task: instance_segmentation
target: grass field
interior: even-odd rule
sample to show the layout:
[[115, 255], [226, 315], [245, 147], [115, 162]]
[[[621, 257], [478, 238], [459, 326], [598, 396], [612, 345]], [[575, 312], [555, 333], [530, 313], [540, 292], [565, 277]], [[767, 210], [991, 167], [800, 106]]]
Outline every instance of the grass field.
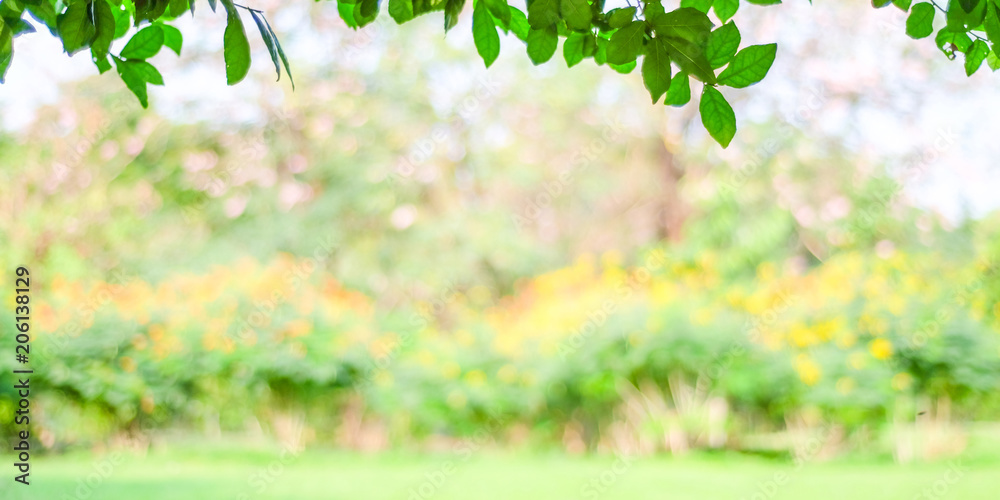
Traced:
[[143, 457], [75, 454], [34, 458], [30, 487], [12, 482], [13, 468], [9, 466], [0, 491], [2, 500], [116, 500], [120, 499], [159, 500], [275, 499], [324, 500], [513, 499], [517, 500], [584, 499], [629, 500], [660, 499], [711, 499], [908, 500], [917, 499], [995, 500], [1000, 497], [1000, 460], [966, 460], [899, 466], [883, 460], [848, 461], [808, 464], [798, 468], [791, 462], [732, 455], [702, 455], [680, 459], [646, 458], [627, 463], [608, 456], [577, 458], [554, 454], [496, 454], [483, 452], [449, 455], [365, 455], [310, 451], [294, 456], [273, 451], [224, 448], [201, 449], [188, 447], [158, 451]]

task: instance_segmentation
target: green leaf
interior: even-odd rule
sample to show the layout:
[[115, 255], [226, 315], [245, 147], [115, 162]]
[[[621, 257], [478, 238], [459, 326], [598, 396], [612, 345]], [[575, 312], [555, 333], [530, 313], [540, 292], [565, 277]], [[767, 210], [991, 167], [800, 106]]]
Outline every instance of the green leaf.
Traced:
[[990, 49], [984, 41], [977, 39], [966, 53], [965, 60], [965, 68], [967, 76], [970, 76], [977, 71], [990, 52]]
[[589, 32], [584, 34], [583, 47], [583, 54], [585, 58], [595, 56], [598, 48], [597, 41], [597, 37], [593, 33]]
[[609, 64], [622, 65], [636, 60], [638, 56], [642, 54], [643, 50], [643, 41], [645, 34], [645, 23], [641, 21], [633, 21], [628, 25], [616, 31], [610, 40], [607, 50], [607, 61]]
[[263, 40], [268, 51], [276, 72], [276, 81], [280, 81], [280, 71], [279, 58], [274, 37], [270, 30], [265, 24], [263, 16], [254, 11], [250, 11], [253, 19]]
[[508, 27], [509, 30], [514, 33], [517, 38], [527, 43], [527, 38], [530, 30], [530, 26], [526, 16], [522, 11], [510, 5], [509, 9], [510, 15], [510, 21]]
[[13, 34], [17, 31], [15, 25], [17, 20], [19, 20], [23, 14], [24, 7], [15, 0], [0, 0], [0, 21], [8, 26]]
[[135, 5], [135, 26], [137, 27], [144, 21], [154, 22], [160, 18], [165, 12], [169, 4], [169, 0], [146, 0], [130, 2]]
[[531, 0], [528, 5], [527, 19], [531, 28], [537, 30], [541, 30], [557, 23], [560, 18], [559, 12], [560, 0]]
[[356, 19], [356, 9], [357, 5], [354, 1], [348, 2], [349, 1], [338, 0], [337, 3], [338, 14], [348, 27], [356, 30], [359, 26], [358, 22]]
[[892, 0], [892, 3], [897, 7], [904, 12], [908, 12], [911, 5], [911, 0]]
[[707, 42], [708, 35], [713, 25], [705, 13], [693, 8], [680, 8], [673, 11], [651, 17], [649, 21], [658, 35], [686, 40], [700, 47], [704, 47]]
[[1000, 46], [1000, 6], [993, 2], [989, 2], [986, 15], [983, 26], [985, 32], [993, 45], [993, 51], [996, 52]]
[[47, 27], [53, 36], [58, 36], [57, 19], [57, 14], [54, 5], [47, 1], [41, 1], [34, 4], [27, 4], [25, 7], [32, 17]]
[[230, 7], [233, 2], [224, 0], [228, 13], [227, 26], [224, 33], [224, 56], [226, 67], [227, 85], [234, 85], [244, 79], [249, 71], [251, 58], [249, 44], [242, 21], [235, 7]]
[[136, 79], [131, 79], [119, 71], [120, 76], [125, 83], [127, 87], [138, 99], [143, 108], [148, 108], [148, 97], [146, 83]]
[[718, 78], [718, 83], [736, 88], [744, 88], [758, 82], [764, 78], [772, 65], [776, 55], [777, 45], [773, 43], [764, 45], [752, 45], [739, 51]]
[[91, 52], [94, 61], [104, 61], [105, 66], [108, 64], [106, 60], [110, 46], [114, 38], [115, 30], [115, 19], [111, 7], [106, 0], [96, 0], [93, 5], [95, 28], [95, 36], [91, 44]]
[[507, 0], [486, 0], [486, 5], [490, 13], [502, 26], [509, 26], [511, 19], [511, 11], [506, 1]]
[[690, 100], [691, 96], [689, 76], [686, 72], [681, 71], [675, 74], [671, 81], [670, 87], [667, 92], [664, 104], [678, 107], [687, 104]]
[[664, 8], [662, 5], [662, 0], [650, 0], [643, 3], [643, 14], [645, 19], [651, 19], [658, 15], [664, 14]]
[[634, 70], [637, 65], [637, 61], [634, 60], [627, 63], [620, 65], [613, 64], [609, 63], [608, 65], [614, 70], [619, 73], [624, 74], [629, 74]]
[[991, 51], [987, 56], [986, 62], [989, 68], [995, 73], [1000, 68], [1000, 57], [997, 56], [995, 52]]
[[608, 40], [604, 38], [600, 37], [595, 38], [596, 49], [594, 55], [594, 60], [597, 65], [602, 65], [607, 63], [607, 54]]
[[636, 7], [628, 7], [626, 8], [619, 8], [613, 9], [607, 13], [607, 22], [610, 27], [616, 29], [624, 27], [633, 21], [636, 11]]
[[946, 26], [936, 34], [935, 41], [940, 50], [952, 61], [955, 57], [955, 51], [965, 53], [972, 45], [972, 38], [964, 31], [956, 31]]
[[360, 7], [360, 14], [365, 18], [372, 17], [377, 13], [378, 9], [378, 0], [361, 0], [357, 3]]
[[163, 85], [164, 83], [162, 76], [156, 68], [151, 64], [145, 61], [139, 60], [121, 60], [118, 64], [119, 68], [123, 68], [127, 71], [135, 74], [145, 82], [156, 85]]
[[96, 28], [89, 12], [89, 2], [74, 2], [65, 11], [57, 17], [57, 27], [65, 52], [71, 55], [88, 46], [96, 34]]
[[445, 5], [444, 28], [446, 32], [456, 25], [459, 19], [462, 9], [464, 6], [465, 0], [446, 0]]
[[290, 66], [280, 43], [279, 39], [265, 17], [264, 21], [273, 41], [274, 41], [275, 47], [282, 62], [286, 73], [288, 76], [293, 92], [295, 88], [294, 80], [290, 70]]
[[[13, 38], [25, 34], [34, 33], [36, 30], [30, 23], [18, 17], [16, 18], [5, 18], [4, 21], [10, 27]], [[21, 12], [17, 12], [17, 15], [21, 15]]]
[[961, 7], [965, 13], [970, 13], [979, 5], [980, 0], [958, 0], [958, 3]]
[[675, 63], [685, 72], [694, 76], [704, 82], [711, 85], [716, 83], [716, 77], [713, 69], [707, 59], [704, 49], [687, 40], [671, 37], [661, 37], [664, 42], [672, 60]]
[[[147, 84], [154, 71], [158, 75], [154, 67], [151, 73], [148, 68], [141, 68], [140, 63], [148, 65], [145, 61], [126, 61], [114, 56], [118, 73], [127, 87], [138, 99], [143, 108], [148, 108]], [[158, 80], [162, 83], [162, 77]], [[149, 65], [150, 69], [153, 66]]]
[[[974, 29], [980, 26], [985, 18], [987, 0], [968, 0], [974, 3], [970, 3], [962, 4], [967, 0], [950, 0], [947, 10], [946, 15], [947, 26], [955, 30], [961, 30]], [[971, 7], [966, 11], [965, 6]]]
[[668, 52], [662, 40], [658, 38], [653, 38], [650, 43], [642, 65], [642, 75], [644, 84], [650, 93], [652, 99], [652, 103], [656, 103], [662, 95], [668, 91], [671, 81], [671, 65]]
[[500, 39], [492, 16], [483, 0], [479, 0], [474, 7], [473, 12], [473, 30], [474, 42], [478, 51], [484, 62], [487, 68], [495, 61], [499, 54], [500, 50]]
[[738, 9], [739, 5], [739, 0], [714, 0], [713, 9], [717, 17], [724, 23], [725, 23], [734, 16]]
[[555, 52], [558, 42], [558, 37], [554, 26], [549, 28], [538, 30], [532, 28], [529, 32], [527, 38], [527, 52], [529, 57], [533, 64], [538, 65], [548, 61]]
[[96, 59], [94, 61], [95, 65], [98, 69], [101, 75], [106, 72], [112, 68], [110, 61], [109, 63], [109, 59], [106, 54], [104, 58]]
[[568, 28], [572, 30], [590, 30], [593, 14], [590, 5], [587, 0], [561, 0], [560, 4], [561, 16], [565, 21]]
[[872, 0], [871, 2], [873, 7], [877, 9], [882, 8], [888, 5], [893, 1], [891, 0]]
[[[354, 6], [353, 15], [354, 20], [360, 28], [368, 25], [376, 19], [378, 14], [379, 0], [360, 0]], [[452, 12], [452, 15], [457, 16], [453, 11], [456, 7], [453, 3], [459, 3], [456, 8], [460, 13], [464, 0], [457, 2], [454, 0], [450, 0], [446, 6], [446, 14], [445, 18], [446, 24], [446, 30], [453, 26], [446, 23], [451, 19], [448, 12]]]
[[115, 32], [114, 37], [115, 39], [123, 37], [131, 27], [131, 15], [129, 11], [116, 8], [112, 8], [112, 12], [115, 17]]
[[730, 22], [710, 33], [706, 48], [706, 58], [712, 69], [717, 69], [730, 62], [737, 51], [741, 40], [741, 35], [734, 22]]
[[164, 24], [160, 25], [164, 35], [164, 45], [173, 51], [179, 56], [181, 52], [183, 43], [183, 37], [181, 32], [176, 27]]
[[217, 9], [217, 0], [208, 0], [209, 2], [210, 7], [214, 13]]
[[158, 25], [154, 24], [146, 27], [134, 34], [122, 50], [119, 56], [130, 59], [146, 59], [155, 56], [163, 45], [165, 37], [162, 28]]
[[0, 84], [4, 83], [6, 73], [12, 61], [13, 53], [13, 34], [11, 29], [4, 23], [0, 23]]
[[715, 88], [711, 86], [705, 86], [699, 106], [699, 110], [703, 124], [713, 138], [724, 148], [728, 147], [736, 131], [736, 124], [734, 111], [721, 93]]
[[413, 4], [412, 0], [389, 0], [388, 7], [388, 13], [397, 24], [401, 24], [414, 18]]
[[568, 67], [572, 67], [580, 62], [586, 57], [585, 50], [588, 38], [592, 39], [594, 34], [588, 33], [573, 32], [567, 37], [563, 45], [563, 55]]
[[176, 18], [189, 11], [193, 11], [194, 6], [192, 0], [169, 0], [168, 6], [166, 12], [169, 17]]
[[707, 14], [711, 8], [714, 0], [681, 0], [680, 7], [684, 7], [693, 8]]

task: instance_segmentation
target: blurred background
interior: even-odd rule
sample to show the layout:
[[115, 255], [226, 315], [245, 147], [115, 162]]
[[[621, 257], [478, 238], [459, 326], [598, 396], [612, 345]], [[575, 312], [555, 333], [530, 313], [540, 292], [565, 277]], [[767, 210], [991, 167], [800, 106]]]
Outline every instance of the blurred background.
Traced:
[[[732, 94], [740, 131], [724, 151], [704, 131], [695, 107], [652, 106], [637, 71], [625, 76], [587, 61], [569, 70], [560, 57], [533, 68], [516, 38], [504, 37], [501, 56], [488, 72], [473, 50], [468, 7], [457, 28], [443, 37], [438, 14], [397, 27], [386, 14], [361, 32], [345, 28], [332, 3], [258, 1], [283, 39], [297, 87], [274, 81], [263, 44], [256, 38], [250, 79], [226, 88], [221, 47], [225, 16], [205, 9], [182, 21], [184, 57], [163, 50], [156, 60], [168, 84], [151, 88], [150, 110], [143, 110], [116, 76], [99, 76], [85, 56], [65, 60], [57, 40], [22, 36], [0, 100], [0, 269], [28, 266], [32, 274], [32, 418], [35, 482], [28, 488], [3, 480], [4, 498], [734, 498], [993, 498], [1000, 464], [1000, 235], [997, 123], [984, 111], [1000, 107], [995, 77], [984, 69], [970, 79], [931, 42], [908, 39], [903, 12], [860, 4], [795, 2], [766, 8], [745, 4], [738, 15], [745, 44], [779, 42], [777, 61], [763, 83]], [[16, 393], [6, 382], [0, 389], [3, 439], [12, 439]], [[7, 286], [0, 321], [13, 325], [13, 289]], [[5, 329], [1, 350], [13, 352], [14, 336]], [[3, 355], [0, 368], [9, 374], [16, 362]]]

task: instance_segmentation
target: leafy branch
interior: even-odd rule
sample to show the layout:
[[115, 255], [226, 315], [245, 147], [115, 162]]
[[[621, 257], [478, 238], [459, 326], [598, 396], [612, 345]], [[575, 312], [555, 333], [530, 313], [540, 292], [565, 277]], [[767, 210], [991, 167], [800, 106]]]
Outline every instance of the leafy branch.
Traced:
[[[528, 58], [537, 65], [553, 59], [562, 37], [562, 55], [569, 67], [588, 59], [624, 74], [639, 68], [654, 105], [662, 99], [665, 105], [684, 106], [691, 100], [691, 80], [702, 83], [699, 109], [703, 123], [714, 139], [726, 148], [737, 130], [734, 111], [717, 87], [745, 88], [764, 79], [778, 53], [776, 44], [741, 46], [741, 34], [732, 20], [740, 6], [740, 0], [681, 0], [678, 7], [667, 12], [661, 0], [626, 0], [627, 7], [605, 10], [605, 0], [526, 0], [526, 12], [509, 5], [506, 0], [473, 0], [472, 26], [474, 45], [488, 68], [500, 56], [500, 30], [525, 43]], [[13, 38], [35, 32], [35, 26], [25, 20], [28, 15], [62, 41], [65, 52], [71, 55], [89, 48], [93, 62], [102, 74], [113, 67], [144, 108], [148, 105], [147, 84], [162, 85], [165, 80], [149, 61], [164, 45], [180, 56], [183, 40], [181, 32], [168, 23], [185, 13], [195, 14], [195, 0], [0, 0], [0, 84], [13, 58]], [[947, 24], [938, 31], [934, 41], [950, 60], [964, 53], [966, 74], [971, 75], [986, 61], [992, 70], [1000, 69], [997, 44], [1000, 39], [1000, 0], [949, 0], [945, 8], [933, 0], [911, 4], [911, 0], [871, 0], [876, 9], [892, 4], [908, 13], [905, 32], [914, 39], [931, 36], [936, 13], [943, 13]], [[276, 35], [263, 11], [228, 0], [207, 0], [213, 13], [221, 2], [228, 18], [223, 36], [227, 83], [232, 86], [247, 77], [251, 62], [250, 47], [240, 10], [250, 14], [268, 51], [279, 81], [283, 70], [294, 88], [289, 62]], [[455, 26], [467, 0], [386, 0], [388, 13], [398, 25], [430, 12], [443, 12], [445, 32]], [[348, 26], [357, 30], [377, 20], [382, 0], [336, 0], [339, 15]], [[119, 54], [110, 53], [112, 44], [134, 30]], [[743, 0], [754, 5], [780, 4], [782, 0]]]

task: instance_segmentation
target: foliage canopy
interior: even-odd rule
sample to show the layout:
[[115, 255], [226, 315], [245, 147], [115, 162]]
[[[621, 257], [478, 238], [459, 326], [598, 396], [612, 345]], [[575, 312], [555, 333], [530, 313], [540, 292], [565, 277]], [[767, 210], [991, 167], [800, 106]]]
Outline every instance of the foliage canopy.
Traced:
[[[504, 0], [473, 0], [472, 28], [475, 47], [488, 68], [500, 52], [500, 30], [524, 42], [529, 59], [537, 66], [553, 58], [563, 37], [563, 57], [569, 67], [589, 58], [622, 73], [630, 73], [641, 63], [641, 75], [655, 105], [662, 98], [665, 105], [682, 106], [691, 100], [690, 78], [703, 83], [699, 109], [704, 126], [718, 143], [726, 148], [736, 132], [735, 114], [718, 87], [744, 88], [763, 80], [777, 55], [777, 44], [741, 46], [740, 31], [732, 20], [739, 8], [740, 0], [681, 0], [679, 6], [668, 12], [661, 0], [636, 0], [635, 6], [606, 9], [604, 0], [526, 0], [526, 13]], [[165, 47], [180, 55], [183, 43], [182, 33], [169, 23], [185, 13], [195, 14], [196, 0], [1, 0], [0, 11], [0, 84], [13, 58], [13, 38], [37, 31], [26, 19], [30, 16], [61, 41], [65, 52], [71, 55], [87, 49], [101, 74], [113, 68], [144, 107], [148, 106], [147, 84], [164, 85], [163, 77], [148, 60]], [[934, 34], [934, 18], [943, 15], [946, 24], [938, 30], [934, 41], [950, 60], [964, 53], [966, 74], [971, 76], [985, 61], [995, 72], [1000, 66], [997, 44], [1000, 39], [1000, 0], [949, 0], [944, 7], [933, 1], [914, 3], [909, 0], [871, 0], [877, 9], [891, 4], [907, 13], [906, 33], [917, 40]], [[228, 22], [223, 34], [226, 81], [231, 86], [246, 78], [252, 60], [244, 17], [249, 14], [266, 47], [279, 81], [283, 70], [294, 87], [288, 60], [277, 36], [262, 11], [227, 0], [207, 0], [212, 12], [218, 12], [220, 2]], [[443, 11], [445, 32], [456, 26], [466, 0], [388, 0], [387, 12], [398, 25], [430, 12]], [[357, 29], [373, 23], [381, 12], [381, 0], [338, 0], [338, 14], [348, 26]], [[778, 5], [782, 0], [744, 0], [755, 5]], [[112, 42], [129, 38], [117, 55], [112, 50]]]

